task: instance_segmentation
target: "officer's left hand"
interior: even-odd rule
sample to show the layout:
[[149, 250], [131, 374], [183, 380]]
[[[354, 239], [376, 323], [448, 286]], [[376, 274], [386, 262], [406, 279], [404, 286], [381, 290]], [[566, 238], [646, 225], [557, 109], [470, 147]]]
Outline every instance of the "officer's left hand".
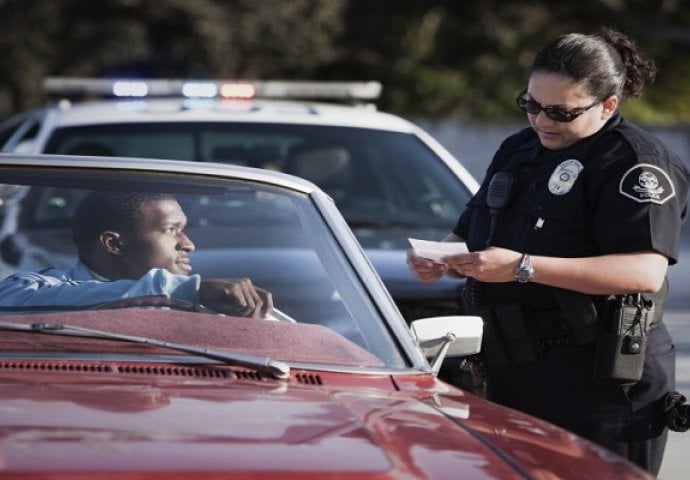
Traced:
[[436, 281], [445, 275], [448, 271], [448, 266], [443, 263], [440, 263], [417, 255], [413, 248], [407, 251], [407, 264], [411, 272], [423, 283], [430, 283]]
[[442, 259], [450, 268], [465, 276], [473, 278], [480, 281], [489, 282], [509, 282], [515, 280], [515, 270], [522, 256], [521, 253], [507, 249], [498, 247], [490, 247], [485, 250], [461, 254], [447, 256]]

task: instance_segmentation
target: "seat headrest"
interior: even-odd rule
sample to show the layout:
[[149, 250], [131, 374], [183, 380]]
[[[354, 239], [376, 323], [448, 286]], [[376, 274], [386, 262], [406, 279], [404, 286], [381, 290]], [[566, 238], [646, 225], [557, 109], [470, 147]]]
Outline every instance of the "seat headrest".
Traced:
[[114, 154], [113, 150], [109, 147], [101, 143], [93, 141], [87, 141], [78, 144], [71, 148], [66, 151], [66, 154], [73, 155], [100, 156], [113, 156]]
[[305, 148], [295, 152], [292, 157], [291, 164], [290, 173], [307, 179], [317, 184], [329, 180], [340, 177], [344, 180], [349, 179], [351, 162], [349, 153], [344, 147], [320, 147], [318, 148]]

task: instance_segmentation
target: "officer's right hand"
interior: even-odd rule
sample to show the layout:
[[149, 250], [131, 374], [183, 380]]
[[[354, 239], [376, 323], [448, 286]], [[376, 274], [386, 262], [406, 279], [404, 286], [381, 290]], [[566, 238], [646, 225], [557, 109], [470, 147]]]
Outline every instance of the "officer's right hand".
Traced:
[[432, 260], [417, 255], [413, 248], [407, 251], [407, 264], [412, 273], [423, 283], [430, 283], [436, 281], [448, 272], [448, 268], [445, 264], [436, 262]]
[[237, 279], [207, 279], [201, 281], [199, 292], [201, 304], [217, 312], [229, 315], [256, 318], [266, 318], [271, 314], [273, 307], [272, 294], [266, 290], [254, 286], [249, 278], [239, 278]]

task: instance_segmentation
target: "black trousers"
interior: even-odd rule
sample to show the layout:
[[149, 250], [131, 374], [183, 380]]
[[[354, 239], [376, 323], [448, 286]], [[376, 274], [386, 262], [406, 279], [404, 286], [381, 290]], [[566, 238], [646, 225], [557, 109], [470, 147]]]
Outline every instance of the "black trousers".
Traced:
[[518, 365], [505, 365], [498, 367], [486, 367], [487, 395], [490, 400], [530, 414], [560, 426], [608, 449], [631, 461], [656, 476], [661, 467], [668, 432], [658, 412], [659, 399], [668, 392], [675, 390], [675, 349], [664, 323], [648, 333], [646, 358], [642, 380], [632, 386], [626, 387], [596, 384], [593, 379], [594, 346], [577, 349], [571, 346], [561, 347], [548, 351], [541, 361]]

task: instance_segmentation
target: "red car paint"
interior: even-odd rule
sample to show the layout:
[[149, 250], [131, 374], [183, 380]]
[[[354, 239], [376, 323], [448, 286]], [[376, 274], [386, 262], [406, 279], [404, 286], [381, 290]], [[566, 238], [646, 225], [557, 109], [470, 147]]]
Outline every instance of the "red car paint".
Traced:
[[[279, 380], [244, 368], [176, 362], [80, 359], [85, 352], [110, 350], [162, 355], [163, 349], [75, 338], [4, 332], [0, 344], [4, 351], [28, 347], [35, 351], [42, 347], [45, 354], [59, 347], [63, 353], [57, 358], [3, 359], [0, 368], [0, 478], [62, 479], [67, 478], [177, 479], [186, 478], [503, 478], [648, 478], [643, 472], [597, 447], [547, 423], [498, 406], [440, 382], [430, 374], [342, 371], [293, 368], [289, 379]], [[291, 330], [293, 343], [285, 345], [286, 356], [312, 355], [304, 345], [331, 352], [334, 356], [366, 363], [368, 355], [341, 337], [325, 338], [320, 327], [222, 317], [238, 345], [243, 336], [277, 339], [279, 330]], [[160, 338], [173, 331], [178, 335], [185, 321], [190, 325], [197, 313], [128, 309], [123, 310], [32, 316], [32, 321], [62, 321], [69, 315], [71, 324], [100, 328], [109, 321], [112, 332], [125, 323], [141, 325], [136, 334], [158, 329]], [[29, 321], [24, 317], [11, 317], [11, 321]], [[227, 341], [219, 334], [213, 343]], [[192, 337], [199, 330], [186, 328]], [[132, 322], [145, 314], [145, 321]]]

